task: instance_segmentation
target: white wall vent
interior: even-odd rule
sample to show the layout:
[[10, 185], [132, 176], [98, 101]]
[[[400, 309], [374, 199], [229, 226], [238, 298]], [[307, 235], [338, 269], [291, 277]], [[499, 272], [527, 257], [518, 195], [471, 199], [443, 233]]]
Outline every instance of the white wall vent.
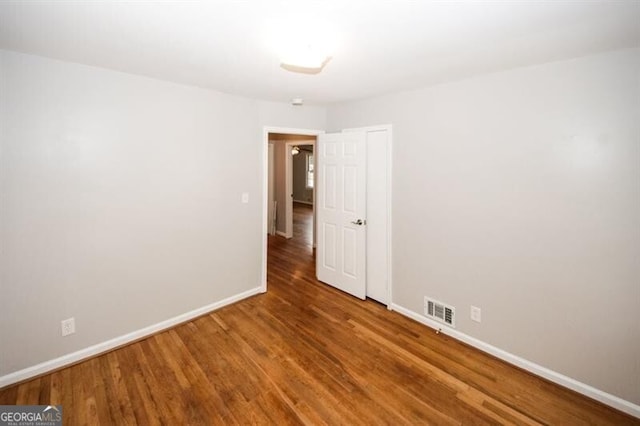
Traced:
[[424, 301], [424, 307], [425, 315], [430, 318], [437, 321], [452, 327], [455, 328], [455, 308], [425, 296]]

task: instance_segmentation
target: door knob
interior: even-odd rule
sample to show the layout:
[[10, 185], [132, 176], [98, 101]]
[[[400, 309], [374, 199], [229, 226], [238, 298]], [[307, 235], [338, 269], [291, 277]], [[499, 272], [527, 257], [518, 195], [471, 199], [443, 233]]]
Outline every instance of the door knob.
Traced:
[[366, 220], [358, 219], [355, 221], [350, 222], [355, 225], [366, 225]]

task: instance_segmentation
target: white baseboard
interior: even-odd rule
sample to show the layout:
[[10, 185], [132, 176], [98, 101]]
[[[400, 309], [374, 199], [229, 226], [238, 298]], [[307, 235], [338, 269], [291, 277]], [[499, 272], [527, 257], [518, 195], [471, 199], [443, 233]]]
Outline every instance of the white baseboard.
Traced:
[[190, 320], [197, 317], [257, 294], [261, 293], [261, 287], [257, 287], [222, 300], [174, 317], [152, 325], [98, 344], [91, 346], [55, 359], [50, 360], [0, 377], [0, 388], [14, 384], [81, 361], [109, 351], [116, 348], [146, 337]]
[[283, 236], [281, 237], [287, 238], [287, 236], [285, 232], [280, 231], [276, 231], [276, 235]]
[[510, 353], [463, 333], [432, 320], [424, 316], [399, 305], [391, 303], [388, 308], [432, 328], [441, 330], [440, 332], [456, 339], [507, 362], [539, 376], [610, 406], [635, 417], [640, 418], [640, 406], [611, 394], [605, 392], [532, 362]]
[[293, 202], [295, 203], [298, 203], [307, 205], [311, 205], [312, 207], [313, 203], [313, 202], [301, 200], [296, 200], [294, 198]]

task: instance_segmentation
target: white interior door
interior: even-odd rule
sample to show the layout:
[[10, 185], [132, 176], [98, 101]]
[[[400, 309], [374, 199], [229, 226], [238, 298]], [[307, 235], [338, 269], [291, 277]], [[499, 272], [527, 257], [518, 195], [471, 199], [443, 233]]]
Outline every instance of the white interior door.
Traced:
[[391, 299], [391, 250], [390, 243], [391, 221], [391, 210], [390, 206], [391, 194], [391, 177], [390, 173], [391, 165], [391, 125], [383, 125], [364, 128], [343, 130], [343, 132], [357, 131], [366, 133], [367, 168], [366, 189], [367, 208], [366, 243], [366, 296], [388, 306]]
[[366, 297], [366, 158], [366, 139], [364, 131], [319, 135], [317, 149], [317, 218], [318, 234], [316, 264], [316, 273], [319, 280], [362, 299]]

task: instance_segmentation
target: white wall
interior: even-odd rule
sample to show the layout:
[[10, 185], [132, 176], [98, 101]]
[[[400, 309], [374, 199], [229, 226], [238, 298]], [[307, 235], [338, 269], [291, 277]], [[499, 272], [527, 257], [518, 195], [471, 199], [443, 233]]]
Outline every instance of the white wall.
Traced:
[[294, 129], [313, 130], [321, 130], [325, 129], [326, 121], [326, 108], [319, 106], [294, 106], [289, 104], [265, 101], [258, 101], [259, 111], [259, 120], [262, 131], [262, 126], [267, 126]]
[[[640, 405], [640, 50], [634, 49], [502, 72], [444, 85], [329, 107], [327, 117], [329, 130], [392, 123], [394, 132], [393, 182], [393, 302], [422, 315], [425, 294], [456, 307], [458, 331], [632, 402]], [[469, 309], [472, 304], [482, 308], [482, 324], [469, 321]]]
[[[257, 101], [106, 70], [0, 50], [0, 304], [0, 377], [129, 333], [261, 286], [263, 178], [263, 125], [324, 128], [325, 112], [321, 108], [293, 109], [289, 105]], [[63, 339], [60, 335], [60, 320], [74, 316], [78, 333]], [[249, 204], [241, 204], [241, 192], [250, 193]]]

